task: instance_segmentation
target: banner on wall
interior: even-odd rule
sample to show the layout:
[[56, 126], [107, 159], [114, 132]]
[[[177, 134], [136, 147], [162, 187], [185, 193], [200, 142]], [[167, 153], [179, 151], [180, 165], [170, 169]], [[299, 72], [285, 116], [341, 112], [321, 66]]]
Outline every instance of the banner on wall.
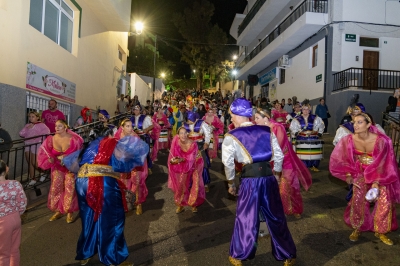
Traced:
[[269, 84], [269, 99], [271, 102], [276, 100], [277, 98], [276, 90], [277, 88], [277, 81], [279, 80], [276, 79], [272, 80]]
[[29, 62], [27, 62], [26, 88], [48, 95], [52, 97], [64, 100], [70, 102], [75, 103], [76, 84], [71, 82], [56, 75]]

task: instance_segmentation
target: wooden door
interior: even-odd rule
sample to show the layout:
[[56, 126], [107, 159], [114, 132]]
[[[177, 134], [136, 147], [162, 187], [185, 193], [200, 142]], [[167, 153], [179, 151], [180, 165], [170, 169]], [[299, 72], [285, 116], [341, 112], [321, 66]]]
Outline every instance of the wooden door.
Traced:
[[379, 52], [375, 51], [363, 51], [363, 87], [364, 89], [373, 90], [377, 90], [378, 86], [379, 70]]

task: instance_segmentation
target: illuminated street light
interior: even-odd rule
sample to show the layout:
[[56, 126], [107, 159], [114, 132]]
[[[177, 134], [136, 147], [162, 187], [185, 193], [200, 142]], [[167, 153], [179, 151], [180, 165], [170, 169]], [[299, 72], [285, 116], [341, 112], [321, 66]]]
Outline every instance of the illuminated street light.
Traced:
[[144, 26], [145, 25], [141, 22], [137, 22], [134, 24], [135, 30], [135, 32], [130, 32], [129, 31], [128, 36], [138, 35], [142, 34]]
[[237, 55], [233, 55], [233, 60], [237, 60]]
[[165, 76], [165, 73], [161, 73], [161, 76], [164, 80]]
[[234, 70], [232, 72], [233, 76], [236, 76], [237, 72], [238, 71]]

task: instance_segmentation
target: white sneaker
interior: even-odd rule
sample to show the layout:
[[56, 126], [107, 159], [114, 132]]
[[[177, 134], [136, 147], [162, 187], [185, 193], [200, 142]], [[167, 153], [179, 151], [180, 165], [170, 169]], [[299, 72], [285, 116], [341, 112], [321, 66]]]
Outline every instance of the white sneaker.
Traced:
[[36, 180], [32, 180], [27, 184], [30, 186], [32, 186], [36, 184], [38, 182]]
[[41, 176], [39, 180], [41, 182], [46, 181], [44, 180], [48, 177], [44, 174], [42, 175]]

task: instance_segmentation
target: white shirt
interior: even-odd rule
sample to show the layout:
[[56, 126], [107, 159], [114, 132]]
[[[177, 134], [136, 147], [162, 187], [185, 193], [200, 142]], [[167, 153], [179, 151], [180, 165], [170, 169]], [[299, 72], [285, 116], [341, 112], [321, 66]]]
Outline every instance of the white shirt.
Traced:
[[[315, 131], [321, 134], [323, 134], [325, 126], [322, 119], [320, 117], [316, 116], [315, 117], [313, 124], [313, 131]], [[295, 137], [295, 134], [302, 131], [302, 128], [300, 122], [295, 118], [294, 118], [291, 123], [289, 129], [293, 138]]]
[[[240, 163], [246, 164], [250, 164], [253, 162], [252, 158], [248, 152], [244, 149], [241, 143], [240, 143], [234, 138], [231, 135], [227, 134], [224, 138], [222, 145], [222, 162], [225, 167], [225, 173], [227, 180], [233, 180], [235, 177], [235, 165], [234, 160]], [[271, 132], [271, 141], [273, 154], [271, 160], [274, 161], [274, 171], [278, 172], [282, 172], [282, 166], [284, 155], [281, 149], [277, 140], [276, 136]], [[245, 122], [240, 125], [240, 127], [247, 126], [253, 126], [252, 122]]]
[[[204, 135], [204, 137], [205, 143], [209, 144], [212, 136], [212, 129], [207, 123], [203, 121], [200, 128], [199, 134]], [[194, 132], [194, 129], [195, 123], [191, 124], [189, 124], [189, 128], [191, 132]]]
[[[153, 125], [153, 123], [150, 117], [151, 116], [146, 116], [143, 122], [143, 126], [142, 130], [144, 130]], [[135, 116], [135, 124], [132, 126], [137, 127], [138, 127], [138, 123], [139, 117], [142, 115], [137, 115], [139, 116]]]

